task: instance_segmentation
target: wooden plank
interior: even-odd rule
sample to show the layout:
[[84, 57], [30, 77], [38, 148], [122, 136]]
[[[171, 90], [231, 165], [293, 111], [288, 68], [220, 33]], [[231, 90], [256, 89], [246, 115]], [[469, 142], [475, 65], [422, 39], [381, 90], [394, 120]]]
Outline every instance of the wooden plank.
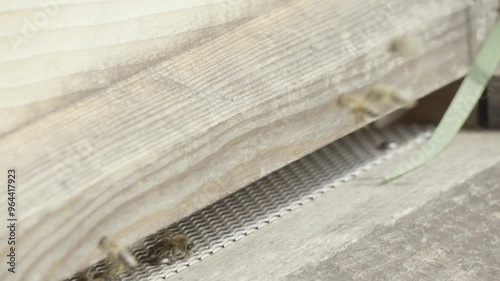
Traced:
[[500, 168], [499, 132], [461, 132], [445, 152], [427, 165], [384, 186], [378, 184], [383, 175], [398, 167], [405, 157], [399, 157], [363, 173], [354, 180], [341, 185], [269, 224], [194, 265], [172, 276], [168, 280], [412, 280], [435, 278], [441, 280], [493, 280], [498, 274], [498, 231], [500, 224], [498, 209], [500, 190], [497, 179]]
[[[19, 279], [24, 280], [51, 280], [65, 277], [99, 258], [95, 245], [102, 235], [107, 235], [128, 244], [222, 197], [373, 120], [338, 104], [341, 94], [365, 95], [374, 83], [383, 82], [411, 93], [417, 98], [463, 75], [470, 62], [471, 45], [478, 44], [475, 32], [470, 33], [470, 12], [484, 7], [470, 6], [472, 2], [449, 0], [395, 1], [386, 6], [378, 2], [313, 0], [293, 2], [258, 16], [213, 39], [189, 50], [165, 59], [128, 78], [58, 109], [0, 139], [0, 168], [15, 167], [19, 170], [19, 192], [22, 226], [18, 239]], [[407, 32], [423, 39], [425, 45], [417, 57], [404, 58], [389, 52], [391, 41]], [[377, 115], [393, 110], [402, 104], [377, 104]], [[8, 252], [4, 245], [1, 254]]]
[[295, 280], [313, 279], [317, 277], [332, 280], [423, 280], [427, 279], [442, 280], [496, 280], [500, 274], [500, 246], [498, 242], [500, 230], [500, 213], [497, 205], [490, 203], [500, 201], [500, 189], [497, 183], [500, 165], [497, 164], [436, 198], [402, 218], [392, 225], [378, 227], [370, 234], [355, 242], [344, 251], [333, 255], [315, 266], [303, 268], [285, 279], [290, 281]]
[[[73, 1], [69, 3], [58, 0], [40, 3], [29, 1], [23, 4], [3, 6], [0, 16], [0, 102], [1, 113], [0, 134], [11, 131], [52, 111], [66, 104], [68, 100], [77, 100], [93, 91], [105, 88], [169, 57], [184, 52], [197, 45], [210, 40], [257, 16], [281, 5], [285, 1], [279, 0], [230, 0], [148, 1], [139, 5], [136, 1]], [[65, 97], [71, 95], [80, 96], [75, 98]]]

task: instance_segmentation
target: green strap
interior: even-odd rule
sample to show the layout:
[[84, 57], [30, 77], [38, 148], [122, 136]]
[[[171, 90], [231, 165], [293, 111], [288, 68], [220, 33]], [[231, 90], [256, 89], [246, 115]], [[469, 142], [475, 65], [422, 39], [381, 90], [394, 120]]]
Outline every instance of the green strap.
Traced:
[[406, 163], [399, 167], [395, 173], [385, 178], [383, 182], [389, 182], [425, 164], [437, 156], [451, 141], [458, 132], [472, 111], [475, 105], [478, 101], [492, 76], [500, 60], [500, 22], [499, 20], [480, 50], [474, 62], [470, 72], [465, 78], [441, 121], [428, 141], [420, 148], [412, 153]]

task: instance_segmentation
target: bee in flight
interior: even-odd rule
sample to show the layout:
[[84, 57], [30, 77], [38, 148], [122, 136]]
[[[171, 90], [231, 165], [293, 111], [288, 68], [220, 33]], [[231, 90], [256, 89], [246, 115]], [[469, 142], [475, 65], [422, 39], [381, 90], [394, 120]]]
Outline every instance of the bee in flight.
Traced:
[[367, 116], [373, 118], [377, 116], [378, 112], [374, 111], [369, 105], [366, 99], [362, 97], [349, 94], [339, 97], [338, 104], [342, 107], [347, 108], [353, 112], [356, 116], [358, 122], [363, 120]]
[[98, 272], [91, 268], [84, 271], [79, 277], [78, 281], [120, 281], [118, 274], [125, 271], [131, 270], [137, 267], [138, 263], [135, 257], [127, 248], [123, 247], [117, 242], [113, 241], [106, 237], [103, 237], [99, 242], [98, 246], [107, 256], [104, 263], [108, 265], [105, 270], [101, 272]]
[[409, 92], [397, 90], [391, 86], [387, 84], [381, 83], [376, 84], [372, 85], [367, 95], [368, 101], [369, 99], [372, 103], [376, 103], [387, 104], [393, 102], [397, 102], [405, 108], [410, 108], [416, 106], [416, 101], [411, 96]]
[[399, 56], [409, 58], [420, 55], [425, 51], [425, 47], [422, 38], [418, 37], [419, 36], [411, 35], [407, 34], [396, 38], [391, 41], [389, 45], [389, 51]]

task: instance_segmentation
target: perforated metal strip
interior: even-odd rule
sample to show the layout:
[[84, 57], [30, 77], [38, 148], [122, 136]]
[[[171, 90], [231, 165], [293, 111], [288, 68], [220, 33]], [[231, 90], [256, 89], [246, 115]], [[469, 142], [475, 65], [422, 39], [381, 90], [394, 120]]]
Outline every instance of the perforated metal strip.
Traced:
[[[194, 255], [188, 259], [171, 265], [142, 265], [133, 273], [120, 276], [123, 281], [148, 280], [163, 280], [197, 263], [257, 230], [344, 182], [348, 181], [364, 171], [422, 142], [431, 135], [432, 128], [421, 126], [399, 126], [383, 129], [362, 129], [308, 155], [228, 196], [180, 221], [169, 226], [155, 235], [148, 237], [131, 248], [140, 262], [146, 259], [145, 252], [165, 232], [186, 234], [195, 244]], [[101, 263], [94, 266], [97, 271], [101, 270], [103, 265]], [[67, 280], [77, 280], [75, 277]]]

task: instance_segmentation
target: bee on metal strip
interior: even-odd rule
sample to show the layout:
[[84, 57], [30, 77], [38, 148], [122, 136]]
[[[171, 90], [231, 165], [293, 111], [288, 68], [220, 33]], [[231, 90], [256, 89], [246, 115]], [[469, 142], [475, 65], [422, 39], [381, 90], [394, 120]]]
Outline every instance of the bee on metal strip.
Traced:
[[171, 264], [177, 261], [185, 259], [191, 255], [194, 245], [186, 236], [181, 234], [173, 235], [168, 234], [164, 236], [151, 247], [148, 254], [149, 258], [147, 262], [151, 264], [160, 264], [164, 263]]

